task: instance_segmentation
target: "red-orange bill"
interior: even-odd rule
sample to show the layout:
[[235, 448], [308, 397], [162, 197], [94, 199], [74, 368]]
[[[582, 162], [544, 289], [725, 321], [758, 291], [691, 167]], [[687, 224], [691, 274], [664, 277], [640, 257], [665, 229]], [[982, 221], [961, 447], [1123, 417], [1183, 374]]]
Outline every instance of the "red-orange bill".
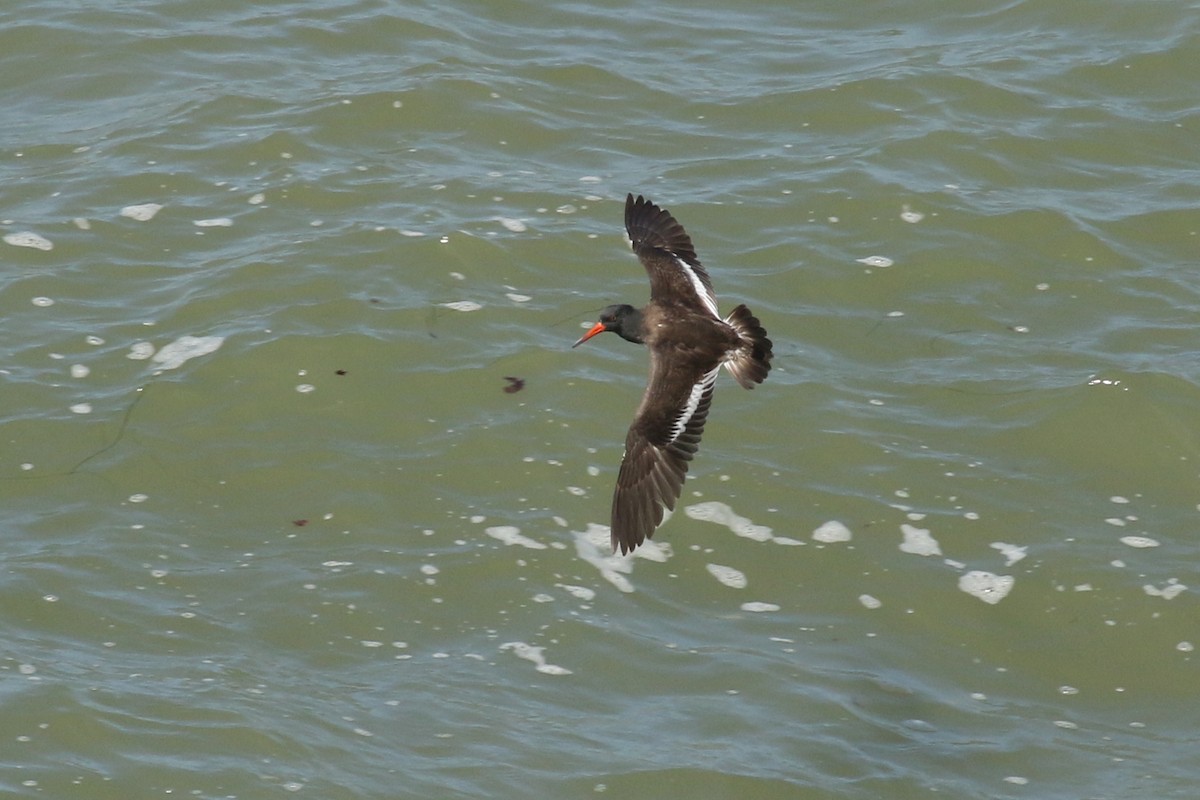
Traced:
[[603, 322], [597, 322], [594, 326], [577, 341], [571, 346], [574, 348], [596, 335], [607, 330]]

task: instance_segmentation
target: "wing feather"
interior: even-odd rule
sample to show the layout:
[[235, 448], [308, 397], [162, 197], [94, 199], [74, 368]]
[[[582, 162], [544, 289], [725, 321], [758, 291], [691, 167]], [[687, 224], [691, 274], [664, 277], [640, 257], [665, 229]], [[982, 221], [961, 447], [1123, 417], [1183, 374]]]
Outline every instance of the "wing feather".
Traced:
[[682, 297], [692, 296], [715, 318], [720, 318], [710, 277], [699, 261], [689, 235], [682, 226], [668, 211], [657, 206], [639, 195], [636, 199], [628, 193], [625, 216], [626, 228], [634, 251], [650, 276], [652, 300], [675, 302]]
[[682, 490], [689, 463], [697, 452], [708, 414], [719, 366], [702, 373], [694, 382], [676, 383], [683, 391], [673, 390], [659, 359], [652, 359], [651, 379], [638, 412], [627, 434], [625, 453], [619, 472], [613, 497], [611, 537], [614, 551], [629, 552], [651, 537], [663, 518], [665, 509], [673, 510]]

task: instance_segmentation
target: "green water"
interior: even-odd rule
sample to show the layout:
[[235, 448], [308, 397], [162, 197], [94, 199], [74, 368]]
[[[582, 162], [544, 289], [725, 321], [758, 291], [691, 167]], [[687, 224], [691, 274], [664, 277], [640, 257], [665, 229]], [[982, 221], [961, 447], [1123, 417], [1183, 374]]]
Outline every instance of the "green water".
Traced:
[[[107, 11], [38, 0], [0, 13], [0, 292], [0, 641], [0, 791], [16, 797], [146, 797], [1191, 798], [1200, 775], [1195, 728], [1200, 430], [1200, 232], [1200, 106], [1192, 74], [1200, 56], [1200, 15], [1190, 3], [1021, 3], [540, 5], [524, 3], [141, 3]], [[605, 524], [626, 427], [645, 383], [646, 352], [612, 336], [569, 349], [604, 304], [645, 301], [647, 279], [623, 240], [622, 207], [629, 190], [669, 207], [690, 232], [725, 310], [747, 302], [775, 340], [774, 371], [754, 393], [723, 376], [680, 508], [637, 559], [609, 558]]]

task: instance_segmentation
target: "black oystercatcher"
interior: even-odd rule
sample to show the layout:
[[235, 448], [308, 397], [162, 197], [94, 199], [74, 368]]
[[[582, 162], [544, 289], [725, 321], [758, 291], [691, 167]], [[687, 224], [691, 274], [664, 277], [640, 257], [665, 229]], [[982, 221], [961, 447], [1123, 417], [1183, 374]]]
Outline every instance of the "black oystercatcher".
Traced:
[[670, 214], [641, 196], [627, 195], [624, 222], [634, 250], [650, 277], [650, 302], [640, 310], [626, 304], [610, 305], [601, 312], [598, 322], [572, 346], [577, 346], [603, 331], [612, 331], [628, 341], [648, 346], [650, 354], [650, 379], [629, 431], [613, 497], [611, 520], [611, 545], [626, 555], [652, 536], [667, 509], [675, 509], [690, 461], [698, 450], [719, 369], [723, 364], [743, 387], [750, 389], [767, 378], [773, 346], [760, 322], [745, 305], [738, 305], [725, 319], [719, 315], [710, 279], [697, 257], [689, 235]]

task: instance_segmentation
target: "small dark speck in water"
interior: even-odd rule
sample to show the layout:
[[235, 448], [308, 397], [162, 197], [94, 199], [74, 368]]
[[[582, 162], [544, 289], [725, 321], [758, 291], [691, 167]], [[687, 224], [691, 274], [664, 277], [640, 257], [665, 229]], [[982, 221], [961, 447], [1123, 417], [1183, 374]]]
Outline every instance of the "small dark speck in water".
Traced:
[[293, 521], [293, 525], [298, 527], [302, 527], [308, 524], [308, 519], [298, 519]]
[[511, 376], [505, 376], [504, 379], [510, 383], [504, 387], [503, 391], [510, 394], [519, 392], [524, 388], [525, 384], [524, 379]]

